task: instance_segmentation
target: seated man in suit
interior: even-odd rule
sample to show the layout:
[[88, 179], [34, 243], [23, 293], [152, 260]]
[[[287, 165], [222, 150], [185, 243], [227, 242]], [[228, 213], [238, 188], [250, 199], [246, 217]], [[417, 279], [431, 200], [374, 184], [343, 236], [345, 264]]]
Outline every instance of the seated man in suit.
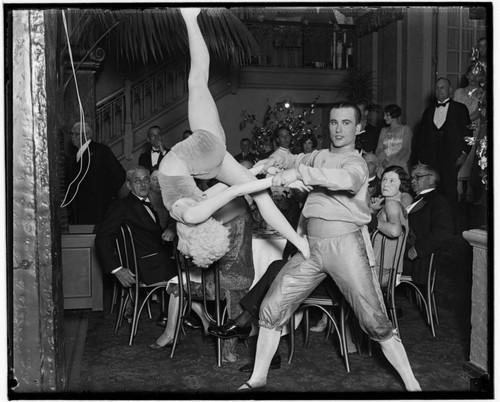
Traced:
[[411, 185], [417, 196], [412, 204], [407, 207], [410, 231], [407, 240], [403, 271], [403, 275], [410, 275], [417, 285], [426, 285], [431, 254], [441, 248], [444, 242], [453, 237], [453, 223], [451, 210], [445, 197], [435, 190], [440, 178], [438, 172], [429, 166], [420, 164], [413, 167], [411, 175]]
[[125, 224], [129, 225], [134, 238], [140, 272], [140, 279], [149, 284], [168, 280], [177, 275], [177, 269], [162, 240], [162, 230], [159, 219], [149, 200], [150, 180], [150, 173], [145, 167], [135, 166], [126, 172], [126, 184], [130, 192], [126, 197], [116, 200], [108, 210], [103, 221], [96, 229], [96, 248], [101, 265], [106, 272], [114, 274], [124, 287], [132, 286], [135, 282], [135, 275], [126, 267], [122, 267], [115, 251], [115, 240], [120, 232], [120, 227]]
[[157, 169], [160, 163], [164, 156], [168, 153], [169, 149], [165, 147], [162, 141], [161, 128], [158, 126], [153, 126], [148, 129], [147, 136], [148, 141], [150, 145], [149, 149], [145, 152], [140, 155], [138, 160], [139, 165], [144, 167], [148, 169], [150, 173], [154, 170]]
[[[167, 281], [177, 275], [177, 269], [174, 261], [170, 258], [172, 251], [167, 248], [162, 239], [162, 229], [158, 215], [150, 203], [149, 197], [151, 184], [149, 171], [145, 167], [136, 166], [126, 171], [126, 184], [130, 192], [127, 197], [115, 201], [108, 210], [103, 221], [96, 229], [96, 248], [101, 265], [106, 273], [114, 274], [124, 287], [134, 286], [136, 275], [127, 267], [122, 267], [116, 252], [115, 240], [120, 232], [120, 227], [125, 224], [129, 225], [134, 238], [139, 267], [139, 279], [143, 281], [148, 285], [163, 281]], [[132, 312], [126, 312], [125, 317], [130, 319]], [[164, 315], [163, 312], [160, 316], [160, 322]]]

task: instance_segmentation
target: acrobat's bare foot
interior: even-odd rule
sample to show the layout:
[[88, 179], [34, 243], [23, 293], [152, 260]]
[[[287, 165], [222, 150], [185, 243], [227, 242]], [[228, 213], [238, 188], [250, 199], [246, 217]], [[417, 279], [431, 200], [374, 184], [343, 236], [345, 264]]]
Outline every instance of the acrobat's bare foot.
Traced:
[[417, 380], [415, 380], [408, 384], [406, 384], [406, 390], [410, 392], [421, 392], [422, 390], [420, 386], [420, 385]]
[[191, 7], [187, 7], [185, 8], [181, 8], [179, 9], [184, 19], [191, 18], [195, 18], [200, 14], [201, 10], [201, 8]]

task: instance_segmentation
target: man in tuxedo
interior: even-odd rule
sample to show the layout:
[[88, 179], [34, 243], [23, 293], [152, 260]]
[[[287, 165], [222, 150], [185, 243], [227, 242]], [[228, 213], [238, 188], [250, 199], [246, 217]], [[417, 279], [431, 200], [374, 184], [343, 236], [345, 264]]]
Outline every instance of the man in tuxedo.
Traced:
[[439, 250], [445, 242], [453, 236], [453, 223], [451, 210], [445, 198], [435, 189], [440, 179], [439, 173], [431, 167], [426, 165], [417, 165], [412, 168], [411, 179], [411, 185], [417, 196], [412, 204], [407, 207], [409, 226], [409, 233], [407, 240], [403, 271], [403, 275], [410, 275], [417, 285], [426, 285], [431, 254]]
[[175, 264], [162, 241], [162, 231], [157, 214], [150, 205], [148, 196], [150, 188], [150, 172], [142, 166], [136, 166], [127, 171], [126, 178], [126, 184], [130, 192], [127, 197], [116, 200], [108, 210], [102, 223], [97, 227], [95, 243], [100, 263], [106, 273], [114, 274], [123, 286], [128, 287], [135, 283], [135, 275], [127, 267], [122, 267], [115, 251], [115, 240], [120, 232], [120, 227], [124, 224], [128, 224], [133, 234], [139, 266], [139, 278], [147, 284], [168, 280], [178, 274]]
[[252, 165], [256, 163], [259, 159], [257, 154], [253, 153], [251, 150], [251, 146], [252, 144], [250, 139], [248, 138], [244, 138], [240, 141], [240, 145], [241, 153], [235, 155], [235, 159], [240, 163], [243, 161], [248, 161], [252, 163]]
[[164, 146], [162, 141], [161, 128], [158, 126], [153, 126], [148, 129], [147, 135], [148, 141], [150, 145], [148, 150], [139, 156], [139, 165], [147, 168], [151, 174], [153, 170], [157, 169], [160, 163], [164, 156], [168, 153], [169, 149]]
[[68, 158], [66, 167], [67, 191], [64, 204], [69, 204], [69, 224], [97, 224], [101, 222], [107, 209], [125, 181], [125, 171], [109, 147], [103, 144], [98, 143], [93, 140], [93, 132], [89, 124], [82, 124], [78, 122], [72, 126], [71, 133], [72, 152]]
[[468, 127], [471, 123], [467, 107], [450, 99], [452, 89], [449, 80], [440, 77], [435, 83], [435, 95], [438, 103], [425, 110], [422, 117], [420, 130], [416, 138], [415, 147], [416, 160], [420, 163], [432, 166], [437, 169], [440, 177], [440, 182], [437, 189], [446, 198], [452, 211], [453, 217], [457, 216], [458, 208], [457, 173], [465, 160], [470, 149], [463, 137], [472, 136], [472, 132]]

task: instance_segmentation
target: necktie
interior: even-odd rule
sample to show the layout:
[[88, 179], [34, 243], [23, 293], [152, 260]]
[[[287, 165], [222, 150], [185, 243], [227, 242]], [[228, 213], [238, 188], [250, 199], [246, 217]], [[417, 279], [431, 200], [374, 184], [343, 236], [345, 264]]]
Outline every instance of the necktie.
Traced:
[[444, 107], [449, 103], [449, 99], [448, 101], [441, 103], [437, 103], [436, 108], [443, 107]]

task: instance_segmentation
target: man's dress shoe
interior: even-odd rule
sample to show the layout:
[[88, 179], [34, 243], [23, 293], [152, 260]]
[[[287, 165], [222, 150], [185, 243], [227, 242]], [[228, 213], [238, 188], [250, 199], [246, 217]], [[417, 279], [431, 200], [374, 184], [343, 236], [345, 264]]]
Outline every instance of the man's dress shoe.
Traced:
[[168, 321], [168, 317], [166, 314], [162, 313], [163, 314], [160, 314], [156, 322], [156, 326], [157, 325], [161, 327], [166, 327]]
[[208, 329], [208, 333], [216, 337], [223, 339], [229, 339], [235, 337], [242, 339], [246, 338], [250, 335], [252, 328], [251, 326], [247, 327], [241, 327], [237, 326], [234, 322], [227, 322], [226, 324], [216, 327], [210, 326]]
[[[275, 370], [280, 368], [281, 366], [281, 357], [279, 354], [275, 354], [272, 359], [270, 365], [269, 369], [271, 370]], [[253, 372], [254, 368], [254, 362], [253, 362], [246, 365], [242, 366], [239, 370], [243, 372]]]

